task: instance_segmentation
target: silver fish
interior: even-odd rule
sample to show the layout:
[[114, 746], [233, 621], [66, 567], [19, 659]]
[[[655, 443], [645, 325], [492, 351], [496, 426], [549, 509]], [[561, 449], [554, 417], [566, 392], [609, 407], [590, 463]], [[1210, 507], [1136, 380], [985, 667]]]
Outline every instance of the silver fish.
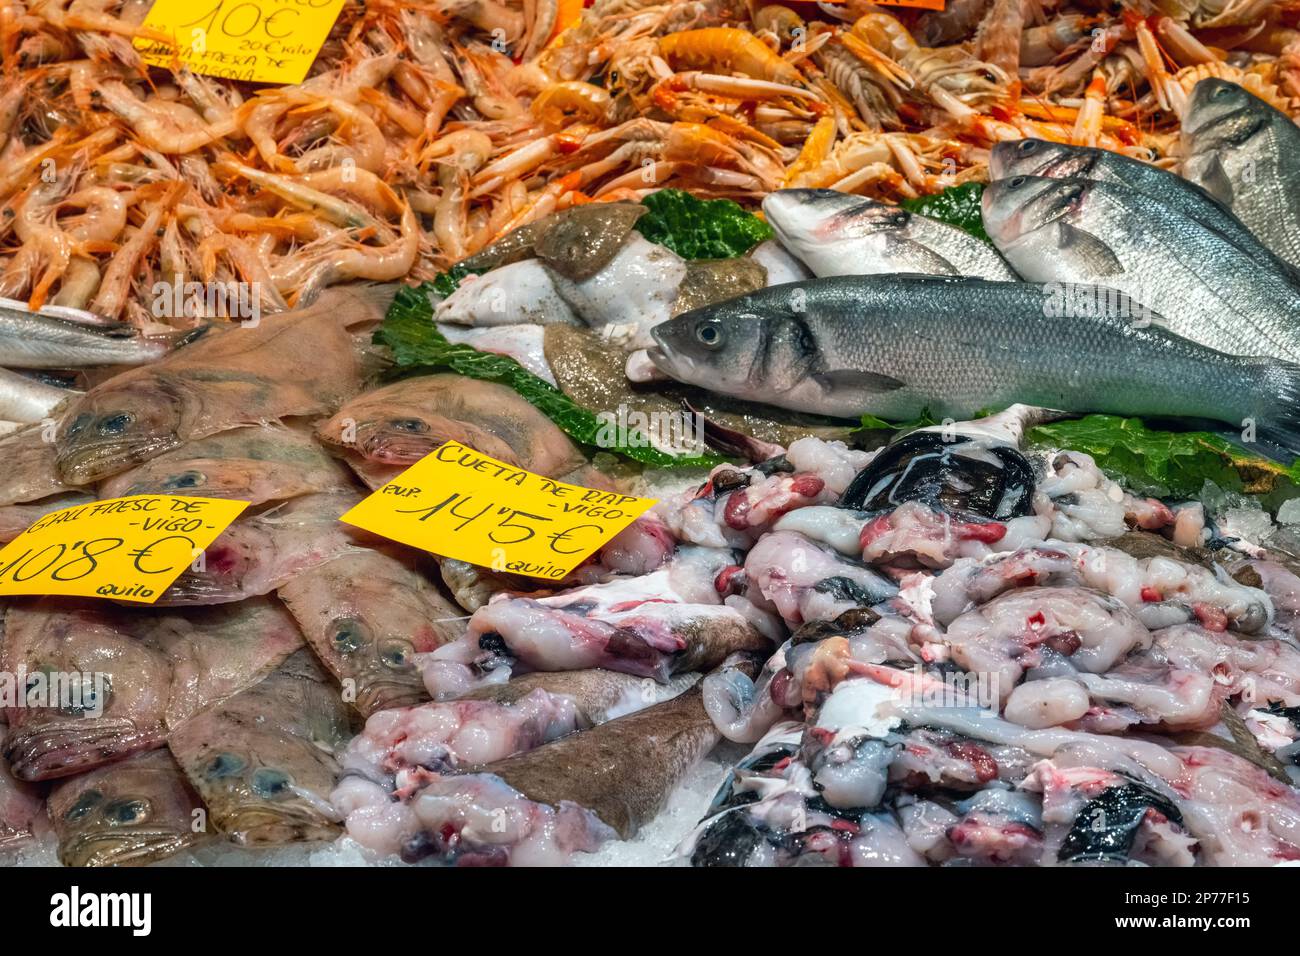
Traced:
[[78, 391], [58, 387], [0, 367], [0, 418], [19, 423], [30, 423], [39, 422], [47, 418], [64, 402], [83, 393]]
[[66, 368], [109, 365], [141, 365], [160, 359], [174, 348], [193, 340], [203, 333], [203, 329], [157, 335], [144, 335], [133, 326], [123, 323], [98, 325], [70, 320], [58, 311], [31, 312], [23, 303], [0, 298], [0, 365], [12, 368]]
[[654, 363], [675, 378], [741, 398], [800, 410], [847, 417], [867, 412], [896, 420], [915, 418], [927, 407], [932, 414], [968, 420], [980, 409], [1022, 402], [1066, 411], [1198, 417], [1233, 423], [1256, 422], [1260, 434], [1289, 449], [1300, 448], [1295, 406], [1300, 397], [1300, 368], [1284, 363], [1221, 354], [1171, 334], [1158, 323], [1142, 324], [1143, 307], [1113, 289], [1076, 287], [1077, 301], [1050, 286], [960, 278], [914, 276], [835, 277], [770, 288], [677, 317], [655, 329]]
[[989, 279], [1014, 280], [1017, 276], [993, 247], [960, 229], [882, 202], [830, 189], [785, 189], [769, 194], [761, 204], [766, 218], [783, 245], [801, 259], [817, 276], [905, 273], [976, 276]]
[[1220, 232], [1262, 263], [1272, 262], [1284, 272], [1291, 267], [1272, 252], [1237, 217], [1230, 209], [1200, 186], [1172, 172], [1109, 150], [1058, 143], [1037, 139], [999, 142], [992, 150], [989, 167], [991, 180], [999, 180], [1024, 175], [1061, 179], [1073, 178], [1098, 180], [1129, 187], [1152, 196], [1171, 208]]
[[1300, 269], [1300, 128], [1286, 115], [1238, 85], [1215, 77], [1198, 81], [1192, 92], [1182, 126], [1186, 157], [1182, 174], [1224, 202], [1263, 243], [1292, 265]]
[[1223, 234], [1164, 205], [1159, 199], [1122, 185], [1092, 180], [1018, 176], [992, 183], [982, 196], [984, 224], [997, 246], [1028, 281], [1056, 283], [1095, 283], [1121, 290], [1164, 317], [1156, 320], [1174, 333], [1222, 352], [1300, 360], [1300, 327], [1293, 318], [1300, 312], [1300, 284], [1244, 251]]

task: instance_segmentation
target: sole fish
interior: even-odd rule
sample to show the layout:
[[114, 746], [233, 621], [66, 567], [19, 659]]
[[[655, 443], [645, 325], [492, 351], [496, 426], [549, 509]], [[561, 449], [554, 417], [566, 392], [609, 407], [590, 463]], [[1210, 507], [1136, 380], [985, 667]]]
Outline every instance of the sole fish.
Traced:
[[66, 406], [55, 437], [56, 475], [70, 484], [82, 485], [103, 479], [150, 460], [187, 442], [243, 425], [290, 417], [328, 414], [360, 388], [366, 367], [349, 330], [379, 323], [392, 294], [383, 286], [348, 286], [328, 289], [310, 307], [266, 318], [254, 328], [237, 327], [211, 333], [202, 340], [146, 368], [132, 369], [96, 386]]
[[[553, 865], [567, 861], [574, 851], [590, 852], [611, 838], [628, 839], [657, 815], [683, 776], [722, 739], [706, 712], [698, 684], [670, 700], [489, 765], [477, 773], [442, 777], [421, 791], [411, 805], [422, 831], [403, 847], [403, 858], [411, 860], [432, 856], [463, 865]], [[759, 666], [755, 660], [743, 658], [732, 663], [753, 678]]]
[[278, 590], [319, 659], [344, 687], [345, 697], [364, 717], [383, 709], [413, 704], [428, 698], [415, 658], [463, 635], [469, 617], [440, 594], [437, 588], [415, 569], [408, 553], [399, 558], [376, 550], [356, 549], [299, 574]]
[[60, 706], [11, 708], [5, 753], [15, 776], [25, 780], [43, 780], [78, 773], [138, 752], [161, 746], [168, 728], [182, 723], [203, 708], [258, 681], [301, 645], [301, 636], [288, 613], [271, 601], [250, 601], [235, 607], [186, 613], [127, 612], [104, 605], [76, 606], [64, 601], [13, 601], [5, 613], [5, 640], [0, 652], [0, 664], [9, 673], [69, 675], [83, 685], [79, 697], [56, 701]]
[[58, 841], [58, 856], [66, 867], [133, 866], [159, 861], [205, 841], [209, 836], [205, 827], [196, 828], [207, 812], [170, 753], [163, 749], [140, 754], [61, 782], [52, 789], [48, 802], [50, 818]]
[[487, 455], [549, 477], [560, 477], [586, 463], [569, 438], [548, 418], [510, 387], [451, 374], [436, 374], [405, 379], [361, 395], [347, 403], [317, 429], [318, 439], [339, 450], [368, 485], [375, 489], [448, 440], [460, 441]]
[[[11, 773], [4, 757], [0, 755], [0, 853], [30, 839], [44, 816], [44, 802], [36, 788], [32, 785], [15, 779]], [[7, 730], [4, 724], [0, 722], [0, 753], [3, 753]]]
[[314, 493], [342, 491], [355, 487], [350, 472], [328, 453], [305, 431], [276, 424], [241, 427], [186, 443], [137, 468], [116, 475], [99, 485], [99, 497], [109, 498], [143, 494], [175, 494], [241, 500], [257, 505]]
[[351, 737], [349, 714], [338, 693], [309, 652], [303, 650], [290, 658], [265, 680], [188, 721], [169, 735], [168, 746], [209, 810], [212, 824], [229, 839], [242, 846], [260, 846], [334, 839], [339, 833], [339, 816], [328, 801], [339, 776], [339, 765], [334, 755]]
[[208, 605], [238, 602], [254, 596], [269, 594], [298, 575], [358, 547], [358, 533], [337, 519], [359, 500], [359, 493], [349, 491], [301, 495], [274, 509], [235, 520], [204, 552], [200, 562], [186, 569], [157, 601], [156, 606]]

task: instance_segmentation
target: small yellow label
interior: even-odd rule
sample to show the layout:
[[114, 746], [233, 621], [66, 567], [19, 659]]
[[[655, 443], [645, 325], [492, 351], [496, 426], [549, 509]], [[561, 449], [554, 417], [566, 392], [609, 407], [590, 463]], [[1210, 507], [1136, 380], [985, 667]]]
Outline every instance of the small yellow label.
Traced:
[[501, 571], [554, 580], [560, 579], [655, 504], [655, 500], [586, 488], [545, 478], [505, 463], [456, 442], [445, 443], [348, 511], [340, 520], [373, 533], [450, 558]]
[[203, 552], [250, 503], [244, 501], [163, 495], [140, 495], [92, 502], [46, 514], [0, 550], [0, 595], [61, 595], [94, 597], [153, 604], [184, 570], [199, 563]]
[[[183, 66], [194, 72], [227, 79], [280, 84], [301, 84], [342, 8], [344, 0], [156, 0], [133, 44], [146, 62], [152, 65], [171, 68]], [[170, 44], [160, 39], [163, 35], [174, 38]]]

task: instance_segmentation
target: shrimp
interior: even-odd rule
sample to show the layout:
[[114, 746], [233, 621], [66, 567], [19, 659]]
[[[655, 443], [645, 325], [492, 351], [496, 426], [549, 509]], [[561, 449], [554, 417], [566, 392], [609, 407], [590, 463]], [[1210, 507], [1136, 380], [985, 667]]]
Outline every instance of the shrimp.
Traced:
[[[230, 157], [220, 161], [212, 166], [217, 172], [241, 177], [272, 192], [294, 206], [323, 216], [326, 220], [344, 228], [380, 231], [386, 230], [387, 226], [359, 205], [329, 194], [304, 182], [307, 177], [297, 180], [259, 170], [245, 165]], [[334, 181], [335, 177], [342, 177], [341, 170], [326, 170], [312, 175], [317, 182]], [[394, 192], [391, 201], [398, 202]]]
[[668, 35], [659, 39], [659, 52], [673, 69], [715, 70], [739, 73], [753, 78], [801, 88], [806, 85], [803, 75], [759, 39], [747, 31], [728, 27], [708, 27]]
[[450, 264], [456, 262], [468, 255], [469, 177], [487, 160], [492, 150], [491, 140], [481, 132], [466, 130], [444, 137], [452, 155], [440, 164], [438, 175], [440, 194], [434, 214], [434, 236], [442, 253]]
[[97, 92], [104, 105], [131, 126], [132, 132], [153, 149], [166, 154], [178, 154], [187, 153], [213, 143], [235, 132], [237, 125], [233, 115], [217, 123], [207, 123], [193, 110], [179, 103], [160, 101], [145, 102], [139, 99], [121, 81], [109, 81], [100, 85]]
[[836, 133], [835, 120], [831, 117], [824, 117], [819, 120], [810, 134], [794, 163], [789, 166], [786, 172], [783, 185], [792, 186], [798, 183], [814, 169], [826, 161], [834, 144]]
[[850, 30], [851, 34], [888, 56], [906, 70], [913, 80], [917, 89], [947, 113], [958, 119], [969, 118], [977, 108], [1000, 104], [1011, 94], [1012, 81], [1000, 67], [974, 58], [958, 47], [931, 49], [919, 46], [897, 19], [884, 13], [869, 13], [856, 20]]
[[607, 91], [590, 83], [578, 81], [568, 81], [549, 85], [533, 100], [530, 110], [550, 133], [565, 127], [576, 113], [592, 123], [601, 123], [607, 118], [610, 105], [610, 97]]
[[376, 123], [364, 110], [338, 97], [320, 97], [294, 109], [294, 113], [316, 110], [328, 110], [340, 119], [339, 134], [350, 133], [351, 143], [346, 146], [331, 143], [308, 151], [293, 162], [293, 167], [302, 173], [351, 162], [361, 169], [377, 173], [384, 170], [386, 162], [386, 139]]
[[298, 293], [293, 300], [294, 307], [300, 307], [311, 302], [321, 289], [335, 282], [353, 280], [389, 281], [405, 277], [413, 268], [419, 249], [421, 235], [415, 213], [408, 206], [403, 209], [399, 234], [391, 243], [376, 248], [349, 241], [337, 247], [327, 247], [311, 253]]
[[248, 245], [235, 236], [223, 233], [215, 233], [205, 237], [199, 244], [197, 250], [204, 282], [212, 282], [216, 276], [218, 255], [223, 255], [257, 296], [260, 310], [271, 313], [285, 311], [289, 308], [264, 264]]
[[90, 306], [90, 311], [112, 318], [119, 316], [125, 308], [129, 291], [139, 263], [145, 255], [159, 240], [165, 215], [187, 189], [184, 183], [173, 182], [141, 188], [143, 193], [157, 193], [157, 198], [144, 204], [145, 214], [142, 221], [113, 257], [104, 273], [100, 286]]

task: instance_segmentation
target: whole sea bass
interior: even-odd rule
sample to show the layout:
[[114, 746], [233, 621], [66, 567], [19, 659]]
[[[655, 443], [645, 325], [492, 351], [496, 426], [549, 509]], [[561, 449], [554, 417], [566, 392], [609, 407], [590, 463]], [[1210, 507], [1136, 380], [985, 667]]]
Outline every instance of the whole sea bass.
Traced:
[[382, 286], [351, 285], [331, 288], [307, 308], [266, 318], [254, 328], [233, 327], [209, 336], [148, 367], [130, 370], [95, 387], [66, 406], [56, 436], [56, 465], [59, 478], [71, 484], [88, 484], [145, 462], [181, 444], [238, 426], [287, 417], [328, 414], [360, 388], [365, 369], [361, 354], [348, 330], [380, 322], [392, 291]]
[[1114, 182], [1018, 176], [989, 184], [982, 199], [985, 228], [998, 247], [1026, 280], [1035, 282], [1094, 283], [1118, 289], [1162, 316], [1155, 320], [1174, 333], [1223, 352], [1300, 361], [1300, 286], [1292, 277], [1239, 247], [1222, 233], [1172, 209], [1157, 198]]
[[769, 194], [762, 203], [763, 213], [782, 244], [808, 266], [817, 277], [895, 273], [974, 276], [988, 279], [1013, 280], [1018, 276], [996, 250], [983, 241], [954, 226], [871, 199], [832, 189], [783, 189]]
[[1182, 174], [1227, 204], [1249, 229], [1267, 246], [1293, 266], [1300, 268], [1300, 130], [1291, 118], [1236, 84], [1215, 78], [1201, 80], [1194, 88], [1181, 126], [1186, 156]]
[[895, 420], [915, 419], [926, 407], [935, 416], [969, 420], [980, 409], [1022, 402], [1066, 411], [1209, 418], [1240, 426], [1251, 418], [1263, 436], [1288, 449], [1300, 448], [1297, 406], [1300, 401], [1300, 368], [1285, 363], [1225, 355], [1171, 334], [1124, 294], [1098, 287], [1062, 287], [926, 276], [835, 277], [774, 287], [680, 316], [654, 330], [659, 346], [650, 356], [670, 376], [753, 401], [844, 417], [868, 413]]
[[1037, 139], [998, 142], [991, 152], [989, 168], [991, 180], [999, 180], [1021, 175], [1060, 179], [1089, 179], [1118, 184], [1150, 195], [1169, 207], [1218, 231], [1263, 264], [1272, 263], [1286, 273], [1290, 265], [1276, 255], [1225, 205], [1200, 186], [1172, 172], [1109, 150], [1058, 143]]

